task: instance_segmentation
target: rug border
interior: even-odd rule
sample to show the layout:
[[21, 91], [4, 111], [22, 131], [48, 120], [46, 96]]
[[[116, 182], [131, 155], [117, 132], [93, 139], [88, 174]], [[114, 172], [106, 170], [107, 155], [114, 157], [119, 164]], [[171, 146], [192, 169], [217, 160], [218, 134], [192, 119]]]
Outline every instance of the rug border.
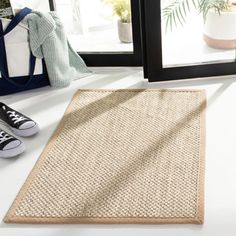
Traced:
[[[205, 151], [205, 121], [206, 99], [206, 94], [205, 90], [192, 89], [79, 89], [73, 96], [63, 115], [63, 116], [57, 127], [53, 133], [35, 164], [33, 168], [30, 172], [24, 183], [6, 214], [3, 220], [6, 223], [33, 224], [204, 224], [204, 193]], [[200, 120], [201, 124], [200, 137], [201, 138], [200, 147], [199, 169], [198, 178], [198, 207], [196, 217], [192, 218], [167, 218], [135, 217], [101, 217], [97, 218], [93, 217], [59, 217], [61, 218], [53, 217], [28, 217], [14, 216], [15, 210], [28, 188], [40, 169], [39, 167], [43, 164], [48, 152], [53, 145], [56, 139], [64, 125], [73, 108], [74, 104], [81, 93], [86, 92], [125, 92], [123, 91], [144, 92], [154, 91], [177, 92], [201, 92], [201, 115]]]

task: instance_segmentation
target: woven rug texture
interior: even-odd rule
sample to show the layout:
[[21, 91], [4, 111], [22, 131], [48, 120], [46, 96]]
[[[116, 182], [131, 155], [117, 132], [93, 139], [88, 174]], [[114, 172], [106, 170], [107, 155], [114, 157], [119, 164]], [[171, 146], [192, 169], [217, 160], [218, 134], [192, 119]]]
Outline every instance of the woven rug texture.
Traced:
[[79, 90], [74, 96], [61, 121], [5, 217], [4, 222], [9, 223], [34, 223], [38, 224], [69, 223], [139, 223], [144, 224], [183, 223], [202, 224], [204, 217], [204, 160], [205, 138], [205, 110], [206, 102], [204, 90], [177, 90], [137, 89], [124, 89], [122, 90]]

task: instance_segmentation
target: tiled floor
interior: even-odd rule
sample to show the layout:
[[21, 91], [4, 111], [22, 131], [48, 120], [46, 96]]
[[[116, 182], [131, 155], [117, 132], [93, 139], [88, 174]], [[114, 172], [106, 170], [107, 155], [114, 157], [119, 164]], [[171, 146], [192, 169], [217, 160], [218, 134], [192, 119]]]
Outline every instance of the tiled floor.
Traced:
[[142, 68], [92, 68], [94, 71], [94, 75], [74, 82], [69, 88], [57, 90], [48, 88], [44, 88], [37, 90], [9, 96], [1, 97], [0, 100], [23, 112], [33, 118], [40, 124], [41, 130], [40, 134], [33, 138], [24, 139], [28, 150], [20, 157], [10, 160], [0, 160], [0, 220], [2, 220], [5, 214], [25, 180], [48, 140], [61, 118], [75, 91], [80, 88], [183, 88], [206, 89], [208, 101], [206, 132], [206, 169], [205, 192], [205, 222], [203, 226], [195, 225], [7, 225], [2, 222], [0, 224], [0, 236], [14, 236], [18, 235], [31, 236], [72, 236], [76, 235], [83, 236], [104, 236], [108, 235], [139, 236], [143, 235], [180, 236], [236, 236], [236, 230], [236, 145], [236, 76], [179, 81], [178, 82], [158, 83], [149, 84], [142, 78]]

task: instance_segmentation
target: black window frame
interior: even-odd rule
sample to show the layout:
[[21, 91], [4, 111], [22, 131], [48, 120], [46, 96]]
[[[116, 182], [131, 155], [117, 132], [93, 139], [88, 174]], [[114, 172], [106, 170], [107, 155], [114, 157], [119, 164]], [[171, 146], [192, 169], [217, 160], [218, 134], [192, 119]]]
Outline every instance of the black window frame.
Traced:
[[[130, 0], [131, 2], [132, 21], [133, 41], [133, 52], [82, 52], [78, 52], [88, 66], [142, 66], [142, 40], [141, 31], [140, 8], [140, 0]], [[51, 10], [52, 11], [56, 10], [56, 7], [55, 0], [49, 0], [50, 11]]]
[[142, 32], [144, 32], [145, 39], [143, 40], [144, 58], [144, 70], [145, 78], [148, 78], [149, 82], [167, 81], [169, 80], [188, 79], [201, 77], [220, 76], [227, 75], [236, 74], [236, 58], [234, 62], [225, 62], [219, 63], [191, 65], [184, 66], [172, 67], [164, 68], [162, 62], [162, 46], [161, 23], [161, 1], [155, 0], [142, 0]]

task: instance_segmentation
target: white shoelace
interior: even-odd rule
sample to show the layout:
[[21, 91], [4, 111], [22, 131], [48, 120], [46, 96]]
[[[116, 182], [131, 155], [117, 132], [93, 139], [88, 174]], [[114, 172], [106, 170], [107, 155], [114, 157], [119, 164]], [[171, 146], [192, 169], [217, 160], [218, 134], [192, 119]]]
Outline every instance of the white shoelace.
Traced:
[[22, 116], [21, 116], [14, 111], [9, 111], [5, 112], [10, 115], [9, 116], [12, 120], [13, 122], [14, 120], [14, 124], [15, 124], [21, 121], [26, 120], [26, 118]]
[[3, 131], [1, 131], [0, 134], [0, 144], [12, 138], [11, 136]]

